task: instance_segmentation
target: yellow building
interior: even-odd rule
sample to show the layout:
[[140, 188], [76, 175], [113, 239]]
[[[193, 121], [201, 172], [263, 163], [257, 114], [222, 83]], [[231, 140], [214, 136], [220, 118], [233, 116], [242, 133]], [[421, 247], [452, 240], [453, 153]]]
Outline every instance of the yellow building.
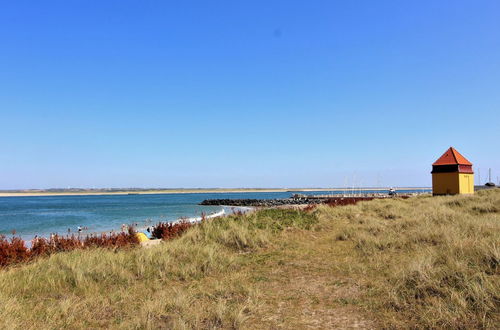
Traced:
[[472, 169], [472, 164], [452, 147], [450, 147], [437, 161], [432, 164], [432, 181], [433, 195], [474, 194], [474, 173]]

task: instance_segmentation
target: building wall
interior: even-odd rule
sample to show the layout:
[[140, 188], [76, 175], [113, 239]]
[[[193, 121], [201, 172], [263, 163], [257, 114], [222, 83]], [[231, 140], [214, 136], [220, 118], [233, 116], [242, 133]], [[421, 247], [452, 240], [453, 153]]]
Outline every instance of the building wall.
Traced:
[[473, 174], [463, 173], [459, 173], [459, 193], [462, 194], [473, 194], [474, 192], [474, 176]]
[[433, 173], [432, 178], [433, 194], [436, 195], [469, 194], [474, 194], [474, 175], [472, 174], [454, 172], [456, 173]]
[[459, 172], [453, 173], [433, 173], [432, 177], [433, 195], [441, 195], [458, 194], [460, 193], [459, 180]]

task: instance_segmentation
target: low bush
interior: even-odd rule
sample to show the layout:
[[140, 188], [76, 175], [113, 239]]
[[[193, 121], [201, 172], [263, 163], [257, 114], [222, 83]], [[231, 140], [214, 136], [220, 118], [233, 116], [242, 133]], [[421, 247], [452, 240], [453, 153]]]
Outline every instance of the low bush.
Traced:
[[24, 241], [17, 237], [13, 237], [9, 242], [4, 236], [0, 236], [0, 267], [6, 266], [10, 264], [16, 263], [28, 260], [30, 256], [29, 251], [26, 247]]
[[104, 248], [122, 248], [139, 244], [138, 238], [136, 236], [136, 232], [130, 227], [127, 233], [118, 233], [95, 235], [87, 236], [83, 238], [72, 236], [63, 237], [63, 236], [54, 235], [49, 238], [38, 237], [32, 240], [31, 248], [26, 247], [25, 241], [18, 237], [13, 237], [9, 240], [3, 236], [0, 236], [0, 267], [4, 267], [16, 263], [29, 261], [41, 256], [47, 256], [59, 252], [65, 252], [80, 249], [95, 248], [99, 247]]
[[152, 237], [156, 239], [168, 240], [179, 236], [192, 226], [192, 224], [186, 221], [181, 221], [176, 223], [159, 223], [154, 226], [152, 232]]
[[337, 206], [354, 205], [361, 201], [369, 201], [375, 199], [372, 197], [349, 197], [351, 198], [337, 197], [339, 198], [334, 198], [328, 199], [325, 203], [326, 205], [334, 207]]

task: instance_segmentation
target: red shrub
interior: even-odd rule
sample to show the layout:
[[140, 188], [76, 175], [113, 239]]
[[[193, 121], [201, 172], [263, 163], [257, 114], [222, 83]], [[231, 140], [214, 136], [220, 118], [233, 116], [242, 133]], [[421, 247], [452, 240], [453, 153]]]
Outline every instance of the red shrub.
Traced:
[[25, 261], [29, 259], [29, 251], [24, 242], [21, 238], [17, 237], [11, 237], [10, 243], [4, 236], [0, 236], [0, 267], [5, 266], [9, 264]]
[[335, 198], [328, 199], [328, 200], [324, 203], [331, 207], [349, 205], [353, 205], [361, 201], [369, 201], [374, 199], [374, 197], [337, 197]]
[[140, 244], [135, 231], [130, 227], [127, 233], [106, 234], [98, 235], [91, 235], [82, 239], [73, 235], [65, 237], [54, 235], [49, 239], [43, 238], [37, 238], [33, 239], [31, 249], [26, 248], [24, 241], [20, 238], [14, 236], [9, 242], [4, 236], [0, 236], [0, 268], [15, 263], [30, 260], [40, 256], [47, 256], [54, 253], [94, 247], [117, 248], [132, 246]]
[[152, 236], [153, 238], [167, 240], [176, 237], [180, 235], [193, 225], [186, 221], [182, 221], [175, 223], [159, 223], [153, 227]]
[[118, 233], [95, 235], [88, 236], [83, 240], [82, 244], [84, 248], [93, 247], [116, 248], [136, 245], [140, 243], [133, 228], [129, 227], [127, 234], [122, 232]]
[[83, 242], [78, 238], [73, 235], [70, 237], [64, 237], [56, 235], [49, 240], [49, 243], [53, 246], [54, 252], [61, 252], [74, 250], [83, 248]]
[[312, 211], [316, 208], [317, 204], [309, 204], [303, 208], [303, 211], [307, 212], [311, 212]]
[[54, 252], [54, 246], [50, 244], [48, 239], [42, 238], [37, 238], [33, 239], [32, 244], [30, 251], [30, 257], [35, 257], [44, 255], [48, 255]]

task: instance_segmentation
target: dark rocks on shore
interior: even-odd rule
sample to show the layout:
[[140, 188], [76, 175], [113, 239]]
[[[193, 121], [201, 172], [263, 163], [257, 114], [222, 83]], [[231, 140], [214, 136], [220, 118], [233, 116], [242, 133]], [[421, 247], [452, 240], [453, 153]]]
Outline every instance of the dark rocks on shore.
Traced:
[[[292, 205], [308, 205], [327, 204], [331, 206], [351, 205], [361, 201], [368, 201], [377, 198], [385, 198], [383, 197], [368, 196], [360, 197], [362, 196], [336, 197], [301, 197], [299, 198], [271, 199], [210, 199], [202, 201], [199, 205], [222, 206], [249, 207], [272, 207]], [[409, 196], [400, 195], [399, 198], [408, 198]]]
[[205, 200], [199, 204], [204, 205], [218, 206], [222, 205], [231, 206], [237, 206], [260, 207], [268, 207], [288, 205], [318, 204], [323, 201], [317, 199], [313, 200], [307, 199], [298, 199], [288, 198], [286, 199], [213, 199]]

